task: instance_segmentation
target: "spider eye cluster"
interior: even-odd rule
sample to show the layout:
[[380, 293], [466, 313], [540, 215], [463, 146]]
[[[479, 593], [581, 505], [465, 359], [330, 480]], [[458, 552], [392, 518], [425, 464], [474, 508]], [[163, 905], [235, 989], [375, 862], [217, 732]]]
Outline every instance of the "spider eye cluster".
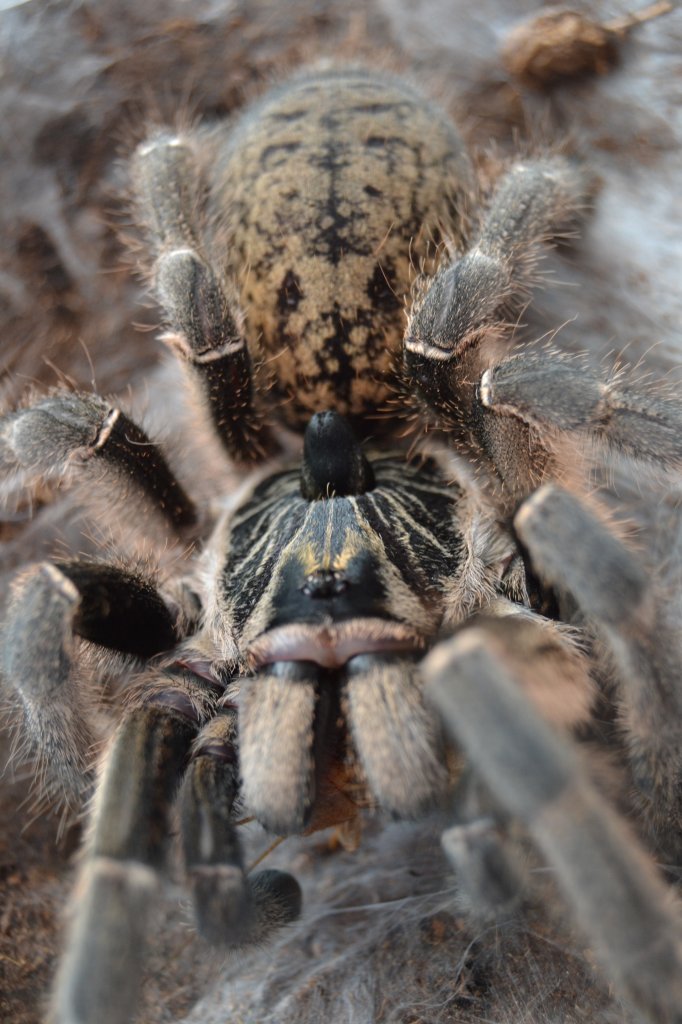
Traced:
[[318, 569], [308, 575], [301, 589], [303, 596], [315, 599], [321, 599], [339, 596], [349, 588], [349, 581], [346, 575], [337, 570]]
[[379, 630], [383, 642], [394, 642], [395, 627], [408, 629], [412, 645], [420, 648], [439, 626], [444, 588], [462, 559], [463, 544], [457, 488], [444, 480], [434, 462], [406, 463], [403, 453], [365, 455], [348, 420], [334, 411], [314, 415], [306, 428], [301, 466], [266, 479], [233, 518], [219, 585], [223, 614], [231, 622], [249, 662], [271, 659], [268, 637], [275, 631], [274, 649], [282, 656], [281, 630], [291, 633], [291, 651], [304, 649], [295, 637], [305, 628], [307, 656], [319, 648], [320, 665], [329, 661], [327, 631], [349, 627], [355, 638], [352, 645], [338, 643], [339, 650], [363, 651], [364, 637]]

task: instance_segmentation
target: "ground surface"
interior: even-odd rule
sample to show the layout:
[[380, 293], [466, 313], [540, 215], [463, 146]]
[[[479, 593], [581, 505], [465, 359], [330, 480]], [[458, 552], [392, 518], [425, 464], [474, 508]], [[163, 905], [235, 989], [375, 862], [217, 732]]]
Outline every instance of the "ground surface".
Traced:
[[[132, 326], [156, 322], [127, 266], [113, 224], [123, 221], [121, 155], [130, 149], [148, 117], [170, 119], [178, 108], [208, 117], [229, 113], [265, 81], [304, 60], [331, 54], [389, 62], [413, 75], [463, 119], [472, 142], [511, 150], [515, 139], [573, 137], [602, 180], [595, 213], [573, 251], [550, 263], [562, 283], [539, 296], [529, 329], [538, 335], [566, 323], [559, 340], [572, 348], [586, 348], [598, 360], [620, 351], [659, 374], [679, 366], [682, 347], [682, 298], [678, 281], [682, 246], [682, 10], [633, 32], [611, 74], [567, 84], [552, 94], [532, 94], [511, 81], [500, 65], [498, 47], [511, 23], [536, 7], [533, 3], [481, 0], [474, 5], [443, 0], [291, 3], [197, 1], [80, 3], [52, 0], [46, 3], [2, 4], [0, 12], [0, 149], [9, 156], [0, 167], [0, 303], [2, 395], [11, 406], [30, 384], [53, 385], [62, 375], [88, 388], [94, 375], [100, 392], [130, 393], [133, 403], [154, 395], [159, 349], [152, 333]], [[226, 962], [196, 941], [172, 886], [159, 917], [140, 1018], [148, 1024], [317, 1021], [395, 1024], [489, 1021], [533, 1024], [626, 1019], [591, 973], [584, 951], [551, 916], [532, 911], [521, 927], [493, 935], [473, 931], [456, 910], [452, 881], [436, 844], [437, 825], [373, 829], [358, 853], [330, 853], [311, 840], [284, 844], [271, 863], [291, 868], [304, 883], [307, 910], [302, 922], [269, 950]], [[30, 817], [30, 768], [7, 773], [0, 788], [0, 1018], [8, 1024], [36, 1024], [59, 946], [60, 917], [71, 882], [76, 829], [57, 842], [57, 816]], [[4, 583], [22, 562], [50, 552], [58, 542], [86, 549], [79, 522], [46, 506], [33, 523], [4, 523], [0, 572]], [[607, 14], [621, 14], [627, 7], [614, 3]]]

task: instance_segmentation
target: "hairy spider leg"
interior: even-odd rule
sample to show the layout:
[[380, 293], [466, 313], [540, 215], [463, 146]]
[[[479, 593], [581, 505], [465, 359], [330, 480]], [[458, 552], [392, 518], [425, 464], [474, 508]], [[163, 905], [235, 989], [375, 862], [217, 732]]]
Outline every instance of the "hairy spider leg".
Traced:
[[473, 767], [505, 811], [521, 820], [553, 868], [575, 916], [620, 996], [636, 1006], [650, 1024], [674, 1024], [682, 1020], [682, 938], [678, 913], [670, 901], [668, 889], [626, 823], [591, 784], [570, 744], [541, 719], [523, 692], [522, 678], [507, 669], [502, 648], [496, 655], [485, 632], [474, 628], [439, 646], [428, 656], [424, 668], [430, 691], [448, 729], [467, 754]]
[[[211, 684], [178, 666], [151, 671], [144, 688], [129, 708], [115, 734], [105, 765], [94, 809], [86, 858], [81, 872], [80, 891], [54, 993], [52, 1007], [54, 1024], [127, 1024], [137, 1004], [148, 928], [165, 861], [174, 799], [190, 758], [192, 764], [182, 792], [182, 830], [199, 923], [214, 939], [217, 924], [227, 925], [221, 941], [230, 944], [259, 941], [268, 931], [299, 916], [301, 899], [299, 887], [292, 877], [276, 871], [261, 872], [245, 885], [241, 874], [241, 857], [233, 840], [233, 810], [236, 769], [225, 757], [225, 734], [218, 724], [201, 733], [201, 725], [215, 710], [216, 694]], [[216, 906], [208, 907], [206, 883], [217, 880]], [[226, 791], [215, 788], [227, 782]]]
[[149, 657], [173, 646], [177, 641], [173, 615], [151, 583], [139, 574], [101, 563], [68, 561], [34, 565], [15, 580], [5, 623], [4, 675], [19, 697], [24, 713], [28, 743], [33, 754], [39, 758], [39, 769], [50, 791], [79, 806], [93, 784], [92, 751], [99, 734], [85, 681], [80, 676], [74, 650], [74, 635], [137, 657]]
[[190, 764], [180, 792], [181, 829], [185, 864], [192, 891], [198, 930], [212, 944], [235, 946], [258, 943], [267, 939], [273, 931], [300, 916], [301, 891], [294, 877], [282, 871], [265, 870], [246, 877], [235, 825], [235, 803], [239, 794], [240, 773], [236, 708], [223, 705], [216, 715], [203, 727], [194, 744]]
[[157, 133], [138, 147], [132, 162], [132, 183], [142, 218], [147, 226], [156, 259], [153, 275], [155, 293], [169, 321], [169, 332], [163, 337], [180, 357], [191, 383], [207, 409], [214, 428], [229, 455], [240, 463], [260, 462], [272, 449], [272, 441], [253, 399], [252, 369], [234, 286], [210, 261], [202, 235], [201, 199], [206, 187], [190, 140], [166, 133]]
[[477, 240], [465, 255], [440, 269], [413, 304], [403, 343], [403, 370], [409, 384], [438, 416], [455, 440], [480, 458], [482, 449], [492, 468], [517, 500], [528, 494], [528, 480], [539, 482], [546, 454], [530, 445], [526, 424], [499, 418], [480, 405], [477, 388], [483, 371], [499, 357], [500, 345], [507, 346], [518, 317], [526, 303], [544, 244], [572, 229], [588, 200], [589, 180], [578, 164], [558, 155], [517, 162], [500, 178], [483, 220]]
[[606, 382], [598, 377], [583, 358], [567, 357], [560, 352], [546, 348], [537, 353], [531, 352], [511, 358], [485, 371], [480, 383], [480, 400], [484, 408], [500, 414], [510, 414], [539, 427], [556, 431], [586, 431], [612, 448], [627, 455], [666, 465], [679, 465], [682, 460], [682, 413], [679, 402], [664, 395], [633, 388], [620, 375]]
[[516, 528], [543, 578], [572, 596], [587, 619], [594, 623], [615, 664], [616, 698], [630, 761], [632, 775], [645, 816], [660, 850], [677, 859], [682, 851], [682, 764], [679, 753], [682, 746], [682, 688], [680, 682], [681, 653], [674, 606], [668, 612], [665, 593], [658, 598], [645, 572], [622, 543], [572, 496], [555, 486], [546, 485], [526, 502], [516, 516]]
[[0, 468], [15, 487], [40, 480], [71, 475], [81, 484], [86, 501], [98, 508], [119, 507], [126, 498], [138, 504], [146, 519], [151, 514], [159, 518], [162, 529], [167, 534], [169, 526], [175, 534], [182, 536], [196, 527], [197, 517], [195, 506], [173, 475], [160, 448], [123, 412], [98, 396], [90, 394], [61, 392], [48, 395], [35, 403], [0, 420]]

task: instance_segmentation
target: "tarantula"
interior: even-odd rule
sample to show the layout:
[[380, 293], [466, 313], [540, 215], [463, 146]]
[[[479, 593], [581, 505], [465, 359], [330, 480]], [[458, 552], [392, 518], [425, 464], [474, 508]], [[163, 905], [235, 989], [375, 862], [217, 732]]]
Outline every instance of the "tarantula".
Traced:
[[[334, 65], [298, 75], [250, 106], [234, 125], [153, 134], [137, 149], [131, 164], [136, 207], [149, 239], [151, 283], [169, 324], [164, 339], [177, 353], [198, 407], [235, 463], [259, 469], [249, 494], [215, 520], [197, 510], [155, 443], [119, 409], [95, 395], [57, 391], [3, 418], [0, 445], [8, 488], [55, 476], [73, 478], [99, 510], [109, 505], [179, 543], [208, 539], [179, 585], [159, 586], [139, 570], [99, 561], [62, 560], [30, 567], [15, 582], [4, 629], [4, 674], [23, 704], [26, 733], [54, 783], [79, 801], [90, 787], [88, 753], [96, 734], [93, 698], [83, 691], [78, 650], [118, 652], [120, 669], [136, 680], [97, 783], [79, 896], [52, 1005], [59, 1024], [121, 1024], [134, 1014], [146, 920], [165, 857], [172, 804], [178, 786], [182, 843], [199, 929], [214, 944], [255, 943], [300, 913], [300, 887], [286, 872], [244, 872], [235, 822], [247, 812], [278, 836], [350, 821], [373, 799], [395, 816], [414, 817], [447, 798], [457, 777], [467, 796], [444, 842], [472, 904], [491, 911], [511, 898], [516, 875], [503, 840], [507, 816], [519, 818], [550, 863], [611, 982], [651, 1021], [682, 1020], [682, 935], [663, 883], [626, 824], [593, 785], [565, 733], [588, 721], [597, 683], [621, 720], [643, 820], [656, 852], [680, 850], [678, 653], [676, 628], [632, 555], [593, 508], [546, 481], [554, 478], [588, 494], [593, 448], [608, 448], [666, 465], [680, 463], [680, 415], [672, 400], [596, 379], [585, 364], [548, 348], [512, 351], [509, 344], [545, 242], [571, 229], [590, 197], [585, 170], [560, 154], [520, 160], [501, 173], [488, 199], [477, 205], [474, 169], [456, 129], [441, 111], [398, 77]], [[436, 441], [415, 456], [404, 443], [406, 410], [434, 428]], [[290, 433], [303, 434], [303, 454], [292, 460]]]

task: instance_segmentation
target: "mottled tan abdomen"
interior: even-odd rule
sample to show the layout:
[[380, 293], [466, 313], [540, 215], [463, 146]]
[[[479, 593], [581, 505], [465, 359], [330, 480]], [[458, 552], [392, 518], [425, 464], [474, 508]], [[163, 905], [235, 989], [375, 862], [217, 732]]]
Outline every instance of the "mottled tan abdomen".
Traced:
[[463, 212], [474, 175], [459, 135], [444, 114], [398, 78], [361, 69], [336, 67], [297, 77], [263, 97], [243, 115], [220, 151], [216, 171], [215, 195], [227, 215], [228, 270], [238, 282], [250, 351], [274, 379], [273, 394], [282, 405], [281, 415], [292, 427], [303, 427], [312, 413], [331, 408], [362, 421], [373, 416], [390, 393], [391, 372], [404, 330], [404, 310], [415, 268], [431, 257], [443, 237], [460, 241], [464, 233]]

